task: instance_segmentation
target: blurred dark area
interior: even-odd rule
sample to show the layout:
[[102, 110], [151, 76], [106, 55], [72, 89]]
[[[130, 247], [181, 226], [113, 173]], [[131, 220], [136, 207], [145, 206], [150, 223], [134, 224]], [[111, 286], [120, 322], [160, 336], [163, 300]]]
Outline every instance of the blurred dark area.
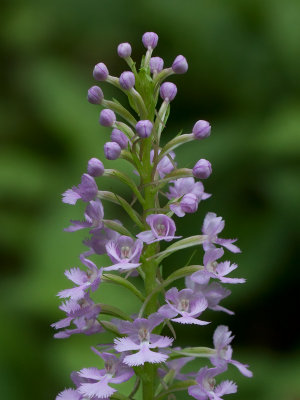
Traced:
[[[300, 400], [300, 358], [298, 318], [300, 197], [299, 181], [300, 135], [300, 0], [191, 0], [183, 2], [178, 0], [151, 1], [93, 0], [86, 1], [4, 0], [1, 4], [0, 23], [1, 45], [1, 99], [0, 216], [1, 280], [0, 284], [1, 316], [0, 386], [2, 399], [53, 399], [59, 391], [70, 385], [69, 373], [84, 367], [97, 366], [99, 361], [89, 348], [102, 337], [75, 336], [65, 340], [55, 340], [49, 324], [63, 317], [55, 293], [69, 285], [62, 272], [67, 268], [79, 265], [78, 255], [86, 248], [81, 243], [86, 233], [66, 234], [63, 230], [71, 219], [81, 219], [85, 205], [67, 206], [61, 203], [61, 193], [79, 181], [90, 157], [103, 158], [103, 145], [111, 133], [97, 123], [100, 109], [86, 102], [86, 90], [93, 85], [92, 68], [99, 61], [106, 63], [111, 74], [117, 76], [129, 67], [117, 56], [116, 49], [120, 42], [129, 41], [133, 48], [133, 57], [138, 63], [144, 51], [140, 38], [145, 31], [156, 31], [160, 38], [155, 54], [164, 58], [167, 67], [179, 53], [185, 55], [189, 62], [188, 74], [170, 78], [178, 87], [178, 94], [173, 103], [163, 142], [181, 131], [190, 132], [195, 121], [205, 119], [213, 125], [210, 139], [181, 147], [176, 154], [177, 165], [192, 167], [199, 158], [207, 158], [213, 164], [213, 174], [204, 184], [207, 192], [214, 196], [201, 203], [197, 214], [176, 220], [178, 234], [188, 236], [200, 233], [204, 215], [211, 210], [226, 220], [223, 238], [238, 237], [242, 255], [227, 254], [229, 260], [240, 264], [235, 276], [247, 278], [246, 285], [231, 285], [232, 295], [223, 301], [223, 305], [235, 311], [235, 316], [207, 312], [207, 319], [213, 321], [208, 327], [178, 327], [177, 345], [210, 346], [216, 324], [227, 324], [235, 335], [234, 354], [236, 359], [250, 364], [255, 376], [250, 381], [231, 368], [227, 376], [238, 383], [239, 393], [231, 398], [247, 400]], [[138, 310], [135, 300], [117, 288], [104, 287], [101, 296], [107, 303], [113, 302], [131, 313]], [[191, 252], [183, 252], [169, 258], [164, 265], [166, 275], [186, 263]], [[116, 182], [103, 179], [103, 188], [111, 188], [129, 199], [129, 191]], [[106, 216], [123, 219], [118, 208], [105, 204]], [[120, 95], [110, 87], [101, 83], [106, 99]], [[131, 167], [119, 161], [104, 163], [131, 172]], [[195, 262], [202, 263], [201, 251], [194, 255]], [[188, 398], [188, 394], [179, 394], [178, 399]], [[99, 266], [106, 259], [98, 257]]]

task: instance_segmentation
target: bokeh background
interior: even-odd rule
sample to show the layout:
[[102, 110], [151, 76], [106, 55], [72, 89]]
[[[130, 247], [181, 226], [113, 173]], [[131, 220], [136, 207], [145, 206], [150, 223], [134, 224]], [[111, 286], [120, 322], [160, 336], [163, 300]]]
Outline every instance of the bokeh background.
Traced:
[[[300, 2], [296, 0], [162, 0], [143, 1], [139, 0], [51, 0], [4, 0], [1, 4], [0, 22], [2, 60], [0, 113], [1, 117], [0, 200], [1, 276], [0, 289], [1, 319], [0, 386], [2, 399], [53, 399], [60, 390], [70, 385], [69, 372], [87, 366], [99, 366], [99, 360], [88, 348], [101, 338], [76, 336], [64, 341], [54, 340], [50, 324], [62, 317], [55, 294], [68, 285], [62, 271], [78, 264], [78, 256], [84, 247], [81, 243], [85, 233], [66, 234], [62, 231], [70, 219], [81, 218], [84, 205], [68, 206], [61, 203], [60, 195], [65, 189], [78, 182], [89, 158], [95, 156], [103, 159], [103, 145], [110, 133], [98, 124], [99, 109], [86, 102], [86, 90], [93, 84], [92, 69], [97, 62], [104, 61], [113, 75], [118, 75], [127, 67], [115, 54], [118, 43], [129, 40], [133, 47], [133, 57], [138, 61], [144, 50], [141, 43], [142, 32], [151, 30], [159, 33], [160, 41], [155, 53], [163, 57], [169, 66], [176, 55], [185, 54], [191, 67], [186, 75], [171, 78], [178, 86], [178, 96], [174, 102], [165, 135], [166, 140], [182, 129], [188, 133], [197, 119], [207, 119], [213, 124], [212, 136], [207, 140], [180, 148], [176, 155], [179, 166], [191, 165], [200, 158], [207, 158], [213, 163], [213, 175], [205, 184], [206, 190], [214, 196], [200, 206], [197, 214], [178, 221], [178, 232], [188, 235], [199, 233], [205, 213], [212, 210], [226, 219], [225, 237], [238, 237], [243, 254], [229, 257], [240, 265], [237, 275], [247, 278], [247, 284], [232, 288], [233, 294], [222, 303], [236, 312], [234, 318], [220, 313], [207, 314], [214, 323], [201, 329], [179, 330], [177, 345], [211, 345], [212, 332], [219, 323], [228, 324], [235, 334], [235, 358], [251, 365], [255, 377], [249, 381], [231, 367], [228, 376], [239, 384], [239, 393], [231, 397], [246, 400], [300, 400], [300, 393], [299, 308], [299, 275], [297, 237], [299, 233], [299, 209], [300, 85]], [[136, 301], [121, 289], [105, 287], [101, 293], [103, 301], [121, 305], [127, 311], [137, 311]], [[170, 271], [186, 262], [188, 253], [168, 259], [165, 267]], [[127, 189], [103, 178], [103, 186], [129, 197]], [[118, 209], [106, 204], [107, 217], [123, 218]], [[117, 95], [111, 88], [102, 84], [107, 99]], [[130, 172], [130, 168], [117, 160], [117, 166]], [[183, 393], [177, 397], [184, 400], [188, 395]]]

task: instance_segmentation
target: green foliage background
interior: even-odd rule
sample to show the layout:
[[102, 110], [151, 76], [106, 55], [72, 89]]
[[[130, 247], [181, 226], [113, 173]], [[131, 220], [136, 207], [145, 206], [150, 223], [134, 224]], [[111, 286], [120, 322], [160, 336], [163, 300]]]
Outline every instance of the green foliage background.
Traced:
[[[225, 237], [238, 237], [243, 254], [230, 259], [240, 264], [238, 276], [247, 277], [247, 284], [233, 288], [233, 295], [223, 303], [236, 311], [235, 317], [214, 313], [211, 326], [201, 328], [179, 329], [177, 344], [210, 346], [212, 333], [218, 323], [228, 324], [236, 335], [234, 350], [236, 358], [251, 365], [255, 377], [249, 381], [230, 368], [229, 376], [238, 382], [239, 392], [234, 398], [246, 400], [300, 400], [300, 371], [298, 321], [299, 266], [296, 254], [299, 231], [299, 193], [300, 67], [300, 2], [296, 0], [154, 0], [150, 2], [134, 0], [28, 0], [3, 0], [0, 14], [2, 87], [0, 105], [2, 143], [0, 162], [1, 201], [0, 224], [2, 275], [0, 284], [1, 318], [0, 386], [2, 399], [53, 399], [57, 392], [70, 385], [69, 373], [85, 366], [99, 366], [99, 360], [88, 348], [96, 339], [87, 337], [73, 337], [64, 341], [54, 340], [50, 324], [62, 317], [55, 294], [67, 285], [62, 271], [77, 264], [84, 234], [67, 234], [62, 231], [70, 219], [82, 218], [83, 205], [72, 207], [61, 204], [60, 194], [73, 184], [77, 184], [89, 158], [95, 156], [103, 159], [103, 145], [110, 133], [98, 124], [99, 109], [86, 102], [86, 90], [93, 84], [92, 69], [95, 63], [104, 61], [113, 75], [119, 75], [126, 67], [116, 55], [117, 43], [130, 41], [136, 61], [142, 54], [141, 35], [148, 30], [158, 32], [160, 39], [156, 54], [162, 56], [168, 66], [177, 54], [185, 54], [190, 64], [188, 74], [171, 78], [178, 86], [178, 95], [174, 102], [165, 135], [166, 140], [182, 129], [188, 133], [197, 119], [208, 119], [213, 127], [211, 139], [182, 147], [177, 153], [178, 164], [191, 166], [200, 158], [207, 158], [213, 163], [213, 175], [205, 184], [206, 190], [214, 196], [202, 204], [197, 214], [178, 221], [179, 234], [198, 234], [206, 211], [214, 211], [226, 219]], [[116, 304], [131, 312], [137, 310], [134, 301], [125, 291], [104, 287], [101, 299]], [[169, 271], [184, 264], [189, 255], [170, 258], [166, 267]], [[104, 186], [128, 196], [127, 189], [105, 180]], [[118, 210], [107, 206], [107, 216], [122, 218]], [[106, 97], [111, 97], [116, 92], [102, 84]], [[116, 162], [120, 168], [128, 168], [124, 163]], [[189, 398], [185, 393], [179, 399]]]

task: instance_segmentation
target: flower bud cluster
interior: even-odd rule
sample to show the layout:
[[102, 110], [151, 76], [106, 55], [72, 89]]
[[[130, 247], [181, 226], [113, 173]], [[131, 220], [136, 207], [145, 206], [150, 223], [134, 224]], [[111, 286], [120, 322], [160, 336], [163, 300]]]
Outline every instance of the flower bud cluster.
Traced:
[[[82, 220], [72, 220], [65, 232], [85, 230], [89, 236], [83, 243], [87, 250], [78, 256], [82, 265], [64, 271], [70, 287], [59, 292], [58, 297], [63, 300], [59, 307], [66, 317], [51, 325], [56, 329], [55, 338], [67, 338], [74, 334], [97, 335], [104, 333], [111, 335], [110, 344], [91, 349], [104, 361], [104, 368], [84, 368], [72, 374], [74, 388], [66, 389], [57, 396], [57, 400], [75, 400], [121, 398], [133, 399], [141, 382], [144, 399], [163, 398], [172, 392], [173, 383], [177, 390], [187, 390], [189, 395], [197, 400], [222, 399], [223, 395], [237, 392], [236, 384], [228, 380], [216, 385], [215, 378], [233, 365], [246, 377], [253, 376], [247, 366], [232, 358], [232, 335], [227, 326], [216, 326], [212, 340], [213, 348], [200, 347], [183, 349], [172, 346], [175, 339], [174, 330], [177, 324], [189, 324], [198, 329], [211, 323], [205, 314], [207, 310], [220, 311], [232, 315], [232, 311], [219, 304], [232, 293], [223, 285], [244, 283], [245, 279], [228, 276], [238, 266], [222, 258], [226, 251], [239, 254], [240, 250], [235, 243], [237, 239], [226, 239], [219, 237], [225, 226], [224, 220], [211, 211], [205, 215], [201, 232], [185, 239], [176, 232], [176, 218], [197, 212], [200, 203], [210, 198], [211, 194], [206, 193], [202, 182], [212, 174], [212, 164], [206, 159], [199, 159], [192, 169], [179, 168], [175, 159], [175, 148], [188, 142], [201, 140], [210, 136], [211, 127], [208, 121], [200, 120], [195, 123], [192, 132], [178, 135], [162, 146], [160, 140], [167, 123], [171, 103], [177, 95], [177, 86], [171, 82], [163, 82], [169, 75], [187, 73], [188, 65], [184, 56], [178, 55], [170, 68], [164, 69], [163, 58], [151, 56], [158, 43], [158, 34], [147, 31], [141, 39], [146, 50], [139, 72], [131, 58], [132, 50], [130, 43], [121, 43], [117, 49], [118, 55], [127, 62], [131, 70], [123, 72], [119, 78], [110, 76], [107, 67], [101, 62], [95, 66], [93, 75], [96, 80], [113, 84], [127, 95], [132, 110], [127, 109], [117, 101], [106, 101], [101, 87], [93, 86], [88, 91], [89, 103], [103, 106], [99, 120], [101, 126], [111, 128], [110, 139], [104, 146], [104, 157], [109, 160], [122, 159], [130, 164], [139, 182], [118, 169], [105, 169], [102, 161], [94, 157], [90, 159], [79, 184], [63, 192], [63, 202], [73, 205], [82, 200], [86, 205]], [[120, 307], [96, 302], [94, 293], [102, 290], [103, 282], [117, 284], [138, 298], [133, 315], [127, 313]], [[190, 247], [203, 250], [203, 258], [198, 256], [193, 265], [184, 266], [163, 280], [160, 267], [163, 259], [176, 252]], [[111, 177], [118, 179], [132, 191], [133, 199], [124, 199], [120, 194], [101, 190], [101, 181]], [[117, 219], [106, 219], [102, 201], [111, 202], [121, 207], [132, 221], [132, 226], [125, 226]], [[197, 357], [206, 357], [212, 366], [203, 366], [197, 373], [181, 373], [182, 367]], [[136, 376], [133, 392], [125, 396], [113, 394], [117, 391], [116, 385]], [[185, 288], [170, 287], [178, 278], [185, 278]], [[169, 335], [161, 333], [164, 327], [170, 328]], [[164, 381], [164, 385], [157, 385], [158, 377]], [[138, 276], [143, 283], [143, 290], [138, 282]], [[99, 188], [95, 178], [100, 179]]]

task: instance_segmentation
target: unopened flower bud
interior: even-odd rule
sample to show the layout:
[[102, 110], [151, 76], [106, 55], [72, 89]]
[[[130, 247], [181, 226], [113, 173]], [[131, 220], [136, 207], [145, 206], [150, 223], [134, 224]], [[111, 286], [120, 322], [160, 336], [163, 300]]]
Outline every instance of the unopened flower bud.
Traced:
[[103, 93], [100, 87], [96, 86], [92, 86], [88, 91], [87, 100], [92, 104], [101, 104], [102, 101], [104, 97]]
[[163, 100], [164, 100], [167, 102], [168, 102], [172, 101], [175, 97], [177, 93], [177, 89], [176, 85], [170, 82], [166, 82], [162, 84], [160, 88], [160, 94]]
[[121, 131], [117, 129], [113, 129], [112, 133], [111, 134], [111, 141], [114, 142], [118, 143], [121, 148], [122, 149], [123, 149], [127, 148], [128, 144], [128, 139], [126, 135]]
[[153, 124], [148, 120], [140, 120], [136, 125], [136, 131], [139, 137], [144, 138], [146, 138], [150, 136], [153, 128]]
[[197, 121], [193, 128], [192, 132], [193, 132], [195, 139], [203, 139], [210, 136], [211, 130], [211, 128], [210, 123], [204, 120], [200, 120], [198, 121]]
[[99, 121], [102, 126], [108, 127], [113, 125], [116, 121], [116, 116], [114, 112], [112, 110], [108, 109], [103, 109], [100, 114], [100, 118]]
[[119, 44], [117, 51], [119, 56], [119, 57], [124, 58], [130, 57], [132, 52], [132, 49], [130, 44], [126, 42], [124, 43]]
[[162, 58], [158, 57], [152, 57], [149, 62], [150, 68], [151, 73], [154, 74], [154, 73], [156, 74], [162, 71], [164, 64], [164, 60]]
[[91, 158], [88, 162], [87, 171], [89, 175], [93, 177], [97, 177], [103, 175], [104, 171], [104, 166], [102, 162], [99, 159], [95, 158]]
[[185, 195], [184, 195], [180, 203], [180, 206], [182, 210], [186, 213], [194, 213], [197, 211], [199, 202], [197, 196], [194, 194], [190, 193]]
[[133, 73], [129, 71], [125, 71], [120, 75], [119, 82], [122, 88], [126, 90], [129, 90], [133, 88], [135, 84], [135, 77]]
[[194, 177], [201, 179], [206, 179], [210, 176], [212, 172], [212, 168], [211, 164], [208, 160], [204, 159], [200, 159], [195, 165], [193, 169], [193, 173]]
[[185, 57], [181, 55], [180, 55], [176, 57], [172, 65], [172, 69], [175, 74], [182, 74], [186, 73], [188, 69], [188, 65], [187, 61]]
[[109, 160], [115, 160], [120, 157], [121, 152], [121, 148], [118, 143], [114, 142], [107, 142], [106, 144], [105, 142], [104, 149], [105, 157]]
[[156, 33], [152, 32], [145, 32], [142, 38], [143, 45], [144, 45], [146, 49], [153, 49], [157, 46], [158, 40], [158, 36]]
[[108, 70], [105, 64], [103, 63], [98, 63], [94, 68], [93, 72], [93, 76], [96, 80], [101, 81], [105, 81], [107, 78], [109, 74]]

